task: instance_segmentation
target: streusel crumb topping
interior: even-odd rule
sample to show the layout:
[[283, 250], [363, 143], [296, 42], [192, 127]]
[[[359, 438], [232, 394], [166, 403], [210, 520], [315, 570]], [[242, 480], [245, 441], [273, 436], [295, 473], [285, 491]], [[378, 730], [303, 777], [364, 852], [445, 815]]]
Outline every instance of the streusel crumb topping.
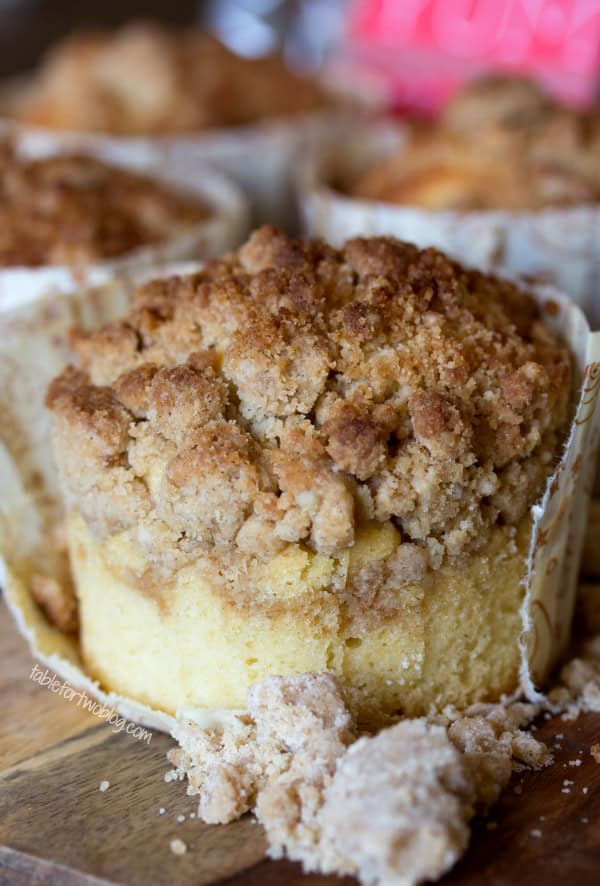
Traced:
[[183, 233], [208, 215], [208, 210], [201, 202], [175, 192], [147, 176], [110, 166], [92, 156], [80, 155], [61, 155], [33, 158], [21, 157], [7, 142], [0, 143], [0, 266], [73, 265], [117, 257], [143, 246], [165, 242], [179, 232]]
[[262, 227], [240, 249], [191, 276], [154, 280], [135, 291], [128, 316], [96, 333], [74, 335], [80, 366], [68, 369], [49, 387], [48, 404], [55, 414], [54, 449], [70, 505], [79, 509], [98, 537], [130, 529], [149, 563], [167, 570], [178, 568], [199, 550], [229, 549], [265, 559], [298, 541], [323, 554], [337, 556], [353, 544], [357, 527], [368, 521], [393, 522], [403, 537], [393, 569], [406, 580], [422, 577], [425, 569], [483, 544], [494, 523], [516, 524], [540, 495], [558, 452], [570, 411], [571, 363], [567, 348], [542, 321], [534, 299], [511, 284], [462, 267], [431, 248], [423, 251], [390, 238], [352, 239], [339, 251], [320, 241], [293, 241], [272, 227]]

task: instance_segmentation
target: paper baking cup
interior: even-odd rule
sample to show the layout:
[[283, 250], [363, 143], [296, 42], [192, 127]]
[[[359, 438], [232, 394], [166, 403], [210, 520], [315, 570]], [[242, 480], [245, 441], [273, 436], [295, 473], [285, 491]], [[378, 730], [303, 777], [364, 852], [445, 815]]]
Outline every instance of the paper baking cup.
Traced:
[[494, 272], [502, 271], [527, 276], [538, 282], [551, 284], [568, 295], [584, 309], [593, 328], [600, 328], [600, 207], [590, 206], [522, 212], [430, 210], [356, 198], [346, 195], [332, 186], [350, 182], [376, 162], [402, 149], [407, 133], [403, 127], [384, 126], [359, 141], [351, 140], [338, 149], [326, 148], [306, 159], [299, 173], [303, 226], [308, 235], [324, 237], [336, 246], [354, 236], [392, 235], [421, 247], [434, 246], [466, 263]]
[[[56, 288], [58, 272], [54, 269], [33, 271], [0, 271], [0, 293], [6, 293], [6, 298], [0, 297], [0, 502], [0, 582], [8, 605], [35, 655], [73, 686], [96, 697], [104, 704], [143, 724], [169, 731], [171, 718], [137, 703], [104, 692], [83, 670], [77, 641], [51, 625], [29, 595], [29, 579], [35, 572], [60, 580], [68, 566], [66, 555], [59, 549], [53, 529], [62, 516], [60, 493], [49, 444], [50, 415], [44, 406], [45, 391], [50, 381], [70, 361], [69, 332], [74, 325], [90, 330], [101, 327], [126, 312], [132, 285], [150, 274], [142, 268], [128, 270], [127, 274], [112, 275], [107, 269], [96, 268], [88, 274], [87, 286], [75, 285], [68, 275], [59, 280], [63, 290]], [[188, 265], [184, 269], [189, 272], [197, 266]]]
[[[169, 729], [172, 717], [113, 693], [105, 693], [84, 671], [76, 640], [65, 636], [50, 624], [29, 595], [29, 578], [35, 571], [59, 578], [65, 563], [53, 542], [52, 528], [62, 515], [57, 479], [48, 446], [49, 415], [41, 405], [46, 384], [68, 362], [67, 329], [75, 322], [94, 329], [121, 312], [128, 295], [121, 281], [111, 281], [101, 289], [82, 291], [50, 300], [35, 298], [0, 310], [0, 414], [10, 417], [0, 428], [0, 578], [9, 605], [34, 654], [72, 685], [87, 691], [133, 720], [161, 729]], [[544, 308], [549, 323], [560, 332], [572, 351], [579, 380], [575, 415], [561, 459], [540, 502], [532, 510], [534, 522], [522, 610], [522, 691], [533, 698], [568, 641], [575, 596], [594, 452], [600, 429], [598, 394], [600, 386], [600, 334], [590, 334], [586, 318], [574, 304], [549, 287], [537, 288], [536, 298]], [[196, 717], [213, 717], [216, 712], [199, 710]]]
[[33, 150], [76, 149], [100, 149], [106, 157], [117, 162], [127, 162], [131, 159], [151, 166], [159, 172], [167, 171], [192, 185], [201, 179], [204, 167], [210, 165], [236, 181], [243, 189], [251, 204], [253, 224], [271, 222], [291, 231], [298, 228], [298, 215], [295, 176], [302, 158], [319, 146], [337, 141], [341, 133], [347, 131], [356, 118], [341, 109], [308, 113], [247, 126], [211, 130], [204, 133], [149, 137], [130, 137], [37, 128], [6, 121], [1, 125], [5, 130], [17, 132], [23, 143]]

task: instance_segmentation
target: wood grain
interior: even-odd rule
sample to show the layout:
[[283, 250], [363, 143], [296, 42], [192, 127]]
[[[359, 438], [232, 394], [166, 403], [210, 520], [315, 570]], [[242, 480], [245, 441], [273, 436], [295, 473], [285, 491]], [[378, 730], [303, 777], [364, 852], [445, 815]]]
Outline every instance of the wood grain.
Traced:
[[[266, 861], [263, 833], [249, 816], [228, 826], [210, 827], [188, 816], [196, 808], [181, 782], [165, 783], [166, 753], [172, 743], [168, 737], [154, 732], [149, 745], [124, 733], [114, 734], [109, 726], [28, 679], [33, 662], [2, 603], [0, 607], [0, 641], [5, 652], [0, 665], [0, 884], [67, 886], [194, 884], [221, 882], [239, 886], [335, 885], [344, 881], [319, 875], [303, 876], [299, 866], [286, 861]], [[569, 886], [597, 886], [600, 878], [600, 767], [590, 755], [590, 745], [600, 741], [600, 715], [588, 715], [571, 724], [555, 719], [540, 725], [539, 735], [557, 747], [555, 765], [546, 771], [516, 775], [490, 819], [498, 826], [492, 831], [484, 820], [475, 824], [472, 846], [466, 857], [442, 883], [448, 886], [516, 886], [560, 882]], [[175, 857], [168, 844], [177, 836], [187, 844], [187, 854]], [[568, 794], [562, 793], [564, 779], [574, 781]], [[111, 783], [106, 793], [98, 790], [103, 779]], [[581, 766], [569, 766], [569, 760], [581, 759]]]
[[2, 654], [0, 665], [0, 694], [2, 715], [0, 719], [0, 766], [4, 769], [53, 745], [97, 723], [95, 717], [28, 679], [34, 662], [3, 603], [0, 599], [0, 647]]
[[[192, 819], [178, 824], [176, 816], [189, 814], [195, 807], [181, 783], [165, 784], [163, 777], [168, 768], [165, 754], [171, 743], [167, 736], [154, 734], [150, 747], [124, 734], [115, 735], [102, 723], [62, 743], [60, 755], [54, 749], [20, 763], [0, 775], [0, 842], [26, 855], [49, 857], [62, 866], [116, 882], [137, 884], [175, 882], [209, 883], [238, 872], [258, 862], [264, 856], [264, 842], [260, 828], [248, 817], [227, 827], [214, 828]], [[169, 844], [172, 838], [180, 838], [189, 846], [188, 854], [179, 857], [170, 852]], [[110, 782], [109, 789], [102, 793], [98, 787], [104, 779]], [[158, 814], [161, 806], [166, 810], [164, 815]]]

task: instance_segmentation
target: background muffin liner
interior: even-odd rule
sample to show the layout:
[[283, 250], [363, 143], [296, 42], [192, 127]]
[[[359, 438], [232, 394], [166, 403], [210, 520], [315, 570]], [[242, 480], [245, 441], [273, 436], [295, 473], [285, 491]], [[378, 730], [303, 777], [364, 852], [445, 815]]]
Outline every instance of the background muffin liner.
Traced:
[[128, 162], [132, 157], [160, 171], [166, 171], [192, 183], [197, 181], [205, 165], [210, 165], [235, 180], [243, 189], [251, 203], [253, 223], [271, 222], [292, 231], [298, 227], [297, 199], [294, 184], [296, 171], [303, 157], [321, 145], [333, 143], [352, 126], [355, 116], [344, 110], [330, 109], [245, 126], [210, 130], [202, 133], [167, 136], [130, 137], [37, 128], [4, 121], [1, 127], [8, 132], [16, 132], [25, 145], [33, 150], [55, 149], [70, 150], [90, 147], [101, 150], [109, 160]]
[[408, 133], [405, 127], [382, 124], [360, 140], [352, 139], [339, 148], [326, 147], [308, 156], [298, 174], [303, 224], [307, 234], [323, 237], [338, 245], [350, 237], [390, 234], [423, 247], [434, 246], [471, 265], [476, 265], [493, 272], [502, 271], [529, 276], [541, 283], [547, 283], [566, 293], [585, 310], [593, 329], [600, 328], [600, 207], [584, 206], [523, 212], [430, 210], [361, 199], [345, 195], [333, 187], [347, 184], [378, 160], [402, 149]]
[[[167, 731], [173, 723], [171, 716], [112, 693], [105, 693], [84, 671], [76, 639], [64, 635], [50, 624], [31, 597], [28, 589], [31, 574], [42, 573], [59, 578], [65, 566], [64, 555], [57, 549], [55, 527], [61, 516], [57, 479], [49, 450], [48, 435], [50, 416], [41, 406], [46, 385], [68, 360], [67, 330], [75, 323], [94, 329], [121, 313], [127, 303], [128, 287], [124, 278], [103, 281], [103, 285], [52, 298], [38, 297], [35, 275], [21, 280], [21, 298], [12, 305], [0, 305], [0, 496], [0, 584], [17, 623], [35, 655], [77, 689], [84, 689], [132, 720]], [[534, 525], [526, 579], [526, 594], [522, 610], [523, 625], [521, 682], [524, 693], [535, 698], [539, 686], [567, 645], [575, 597], [594, 453], [600, 431], [600, 334], [591, 334], [582, 312], [569, 300], [549, 287], [539, 287], [535, 293], [550, 324], [562, 334], [574, 355], [577, 372], [576, 412], [563, 454], [541, 501], [533, 508]], [[223, 714], [206, 710], [194, 713], [199, 722], [209, 723]], [[28, 286], [31, 298], [25, 298]]]

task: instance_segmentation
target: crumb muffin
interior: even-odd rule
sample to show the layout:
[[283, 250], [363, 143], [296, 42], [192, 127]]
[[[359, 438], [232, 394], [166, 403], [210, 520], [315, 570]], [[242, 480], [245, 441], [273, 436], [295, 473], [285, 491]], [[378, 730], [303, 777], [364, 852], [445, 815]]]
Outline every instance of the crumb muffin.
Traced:
[[560, 450], [570, 418], [571, 360], [568, 350], [541, 319], [534, 299], [511, 283], [464, 268], [433, 249], [423, 250], [390, 238], [353, 239], [337, 250], [320, 241], [298, 242], [269, 227], [259, 229], [242, 248], [191, 276], [154, 280], [135, 291], [128, 316], [98, 332], [74, 336], [79, 365], [67, 368], [51, 385], [46, 400], [54, 416], [53, 445], [67, 509], [67, 535], [79, 607], [81, 647], [88, 670], [104, 687], [173, 713], [180, 706], [243, 708], [249, 685], [266, 676], [328, 670], [338, 674], [360, 721], [379, 721], [397, 713], [418, 714], [435, 705], [493, 699], [518, 687], [519, 641], [532, 505], [539, 500]]
[[556, 104], [531, 82], [516, 79], [494, 77], [475, 82], [453, 98], [436, 124], [416, 124], [412, 129], [408, 143], [396, 153], [377, 163], [351, 183], [349, 189], [357, 197], [430, 209], [487, 210], [500, 209], [516, 211], [595, 204], [600, 201], [600, 127], [596, 114], [585, 114]]
[[190, 230], [209, 215], [209, 209], [199, 201], [176, 192], [143, 175], [109, 165], [90, 155], [60, 155], [31, 158], [20, 156], [7, 142], [0, 143], [0, 263], [1, 267], [60, 265], [81, 265], [119, 257], [139, 248], [163, 243]]
[[5, 112], [22, 122], [48, 128], [127, 135], [153, 135], [196, 132], [217, 127], [238, 126], [270, 118], [314, 110], [324, 105], [323, 96], [315, 84], [292, 73], [279, 58], [247, 59], [237, 56], [208, 34], [198, 30], [178, 31], [147, 23], [136, 22], [114, 32], [95, 31], [75, 34], [52, 50], [24, 88], [5, 100]]

